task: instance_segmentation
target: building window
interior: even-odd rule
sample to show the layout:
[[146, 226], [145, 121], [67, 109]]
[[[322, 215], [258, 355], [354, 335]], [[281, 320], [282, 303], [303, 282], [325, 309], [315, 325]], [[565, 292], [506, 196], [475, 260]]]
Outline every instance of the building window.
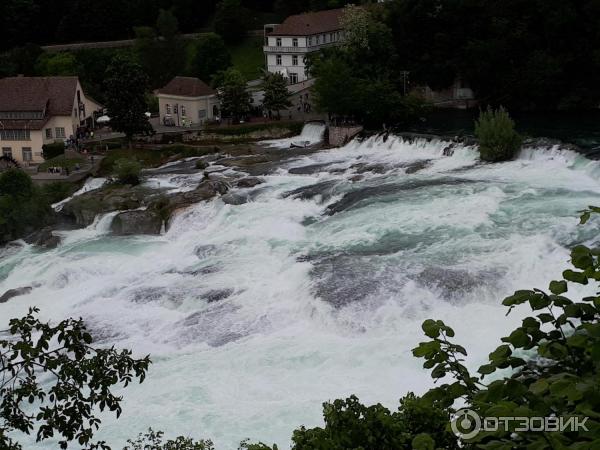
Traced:
[[166, 104], [165, 106], [166, 110], [166, 114], [171, 114], [171, 108], [170, 104]]
[[320, 43], [320, 35], [317, 35], [316, 38], [316, 44], [319, 45]]
[[312, 46], [312, 37], [309, 37], [308, 40], [308, 46]]
[[292, 65], [297, 66], [298, 64], [298, 57], [297, 55], [293, 55], [292, 58]]
[[276, 55], [276, 65], [281, 66], [282, 64], [282, 56], [280, 55]]
[[2, 156], [12, 158], [12, 148], [10, 147], [2, 147]]
[[289, 75], [290, 84], [294, 84], [298, 83], [298, 74], [296, 73], [291, 72]]
[[56, 126], [55, 131], [56, 138], [64, 138], [66, 137], [65, 132], [65, 128], [63, 127], [57, 127]]
[[276, 45], [277, 47], [281, 47], [282, 45], [282, 39], [280, 38], [276, 38]]
[[293, 38], [292, 41], [292, 46], [294, 47], [298, 47], [298, 40], [297, 38]]
[[186, 111], [185, 106], [182, 105], [181, 108], [181, 115], [185, 117], [186, 115]]
[[205, 119], [207, 114], [206, 115], [206, 110], [198, 110], [198, 118], [201, 120]]
[[32, 152], [31, 147], [23, 147], [22, 150], [22, 159], [24, 162], [28, 162], [32, 161]]
[[0, 130], [0, 139], [8, 141], [19, 141], [30, 140], [30, 130], [12, 130], [9, 129], [5, 130]]
[[52, 128], [46, 128], [45, 131], [46, 139], [52, 139], [53, 135], [52, 132]]

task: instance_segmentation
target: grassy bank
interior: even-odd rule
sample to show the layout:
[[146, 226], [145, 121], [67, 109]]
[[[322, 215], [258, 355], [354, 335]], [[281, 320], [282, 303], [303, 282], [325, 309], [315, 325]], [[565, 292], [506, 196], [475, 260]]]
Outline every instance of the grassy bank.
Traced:
[[247, 80], [253, 80], [261, 77], [263, 69], [265, 65], [262, 47], [263, 43], [263, 38], [258, 36], [248, 36], [239, 44], [228, 47], [231, 57], [233, 67], [240, 71]]

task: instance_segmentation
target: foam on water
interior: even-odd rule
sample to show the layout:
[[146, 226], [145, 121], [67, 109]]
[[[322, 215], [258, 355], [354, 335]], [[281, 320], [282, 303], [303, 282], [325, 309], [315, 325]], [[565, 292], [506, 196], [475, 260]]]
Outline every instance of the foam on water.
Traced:
[[[124, 412], [119, 421], [107, 415], [98, 437], [118, 448], [148, 426], [166, 431], [169, 436], [184, 434], [212, 438], [220, 449], [236, 449], [241, 438], [274, 442], [285, 448], [295, 427], [321, 425], [321, 402], [355, 393], [366, 403], [381, 402], [392, 409], [407, 391], [421, 392], [432, 385], [429, 376], [409, 351], [423, 339], [419, 324], [426, 318], [441, 318], [456, 329], [458, 340], [470, 349], [469, 366], [476, 368], [504, 335], [520, 322], [519, 312], [506, 318], [500, 300], [518, 288], [544, 288], [564, 270], [569, 245], [594, 239], [600, 224], [594, 220], [586, 227], [577, 227], [576, 211], [597, 201], [600, 183], [595, 175], [598, 164], [558, 149], [526, 149], [516, 161], [493, 165], [479, 163], [474, 147], [455, 145], [452, 156], [443, 156], [449, 142], [412, 140], [376, 137], [283, 163], [282, 168], [269, 176], [251, 202], [233, 207], [218, 199], [193, 206], [177, 216], [169, 230], [161, 236], [115, 237], [108, 235], [113, 214], [100, 217], [87, 229], [63, 232], [64, 241], [57, 249], [41, 252], [30, 246], [0, 254], [0, 291], [40, 283], [31, 293], [0, 305], [1, 321], [24, 314], [29, 305], [39, 306], [45, 319], [84, 316], [101, 344], [133, 348], [137, 355], [151, 353], [153, 361], [147, 381], [124, 390]], [[285, 193], [326, 182], [331, 192], [302, 199]], [[359, 181], [348, 181], [364, 166], [378, 168]], [[316, 167], [310, 174], [293, 175], [291, 168]], [[28, 442], [26, 448], [56, 448], [54, 443], [38, 445]], [[326, 214], [328, 206], [341, 204], [334, 214]], [[584, 293], [584, 287], [572, 287], [572, 296]], [[428, 161], [412, 173], [408, 168], [421, 161]]]

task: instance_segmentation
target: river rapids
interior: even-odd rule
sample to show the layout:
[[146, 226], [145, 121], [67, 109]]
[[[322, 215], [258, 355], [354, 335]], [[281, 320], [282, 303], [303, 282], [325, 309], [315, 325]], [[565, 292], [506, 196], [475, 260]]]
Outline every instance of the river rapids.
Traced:
[[[218, 449], [231, 450], [244, 438], [287, 447], [295, 427], [321, 425], [322, 402], [355, 394], [366, 404], [379, 402], [395, 410], [399, 398], [409, 391], [420, 393], [432, 386], [431, 378], [410, 352], [424, 337], [419, 326], [427, 318], [442, 319], [456, 330], [456, 341], [468, 347], [468, 367], [477, 368], [527, 311], [519, 311], [506, 317], [500, 300], [517, 289], [544, 288], [565, 269], [571, 245], [595, 242], [600, 222], [578, 226], [577, 211], [600, 202], [600, 164], [561, 147], [525, 148], [513, 162], [480, 164], [476, 148], [458, 144], [448, 153], [449, 142], [379, 136], [350, 142], [347, 146], [285, 159], [263, 179], [267, 182], [245, 191], [251, 201], [241, 205], [227, 205], [220, 198], [193, 206], [178, 215], [168, 230], [159, 236], [114, 237], [109, 234], [111, 214], [99, 218], [86, 229], [62, 232], [62, 245], [46, 252], [27, 245], [0, 250], [0, 293], [20, 286], [34, 286], [31, 292], [0, 305], [0, 322], [23, 315], [29, 306], [37, 304], [45, 321], [83, 316], [99, 344], [133, 349], [136, 355], [150, 354], [153, 360], [146, 382], [123, 389], [124, 411], [118, 420], [107, 414], [97, 436], [117, 449], [150, 426], [170, 437], [181, 435], [213, 439]], [[187, 190], [201, 179], [201, 174], [171, 174], [167, 168], [152, 175], [147, 182]], [[25, 448], [56, 448], [56, 443], [28, 443]]]

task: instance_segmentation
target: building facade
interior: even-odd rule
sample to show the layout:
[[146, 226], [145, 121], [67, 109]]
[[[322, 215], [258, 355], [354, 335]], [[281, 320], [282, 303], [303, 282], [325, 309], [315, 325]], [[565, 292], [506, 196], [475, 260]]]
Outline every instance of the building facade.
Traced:
[[21, 165], [33, 165], [43, 162], [42, 145], [64, 140], [76, 135], [78, 126], [93, 123], [94, 113], [101, 111], [101, 105], [85, 95], [77, 77], [8, 77], [0, 80], [0, 148], [2, 156], [12, 157]]
[[264, 49], [266, 68], [268, 72], [281, 74], [287, 79], [289, 84], [294, 84], [302, 82], [310, 78], [307, 68], [306, 58], [309, 53], [318, 51], [325, 47], [339, 44], [343, 38], [343, 31], [341, 23], [343, 9], [330, 10], [289, 16], [282, 24], [272, 24], [264, 26]]
[[200, 125], [208, 121], [215, 120], [219, 115], [219, 103], [216, 92], [200, 79], [189, 77], [178, 77], [173, 79], [164, 87], [155, 91], [159, 102], [159, 115], [161, 124], [170, 126], [185, 127]]

